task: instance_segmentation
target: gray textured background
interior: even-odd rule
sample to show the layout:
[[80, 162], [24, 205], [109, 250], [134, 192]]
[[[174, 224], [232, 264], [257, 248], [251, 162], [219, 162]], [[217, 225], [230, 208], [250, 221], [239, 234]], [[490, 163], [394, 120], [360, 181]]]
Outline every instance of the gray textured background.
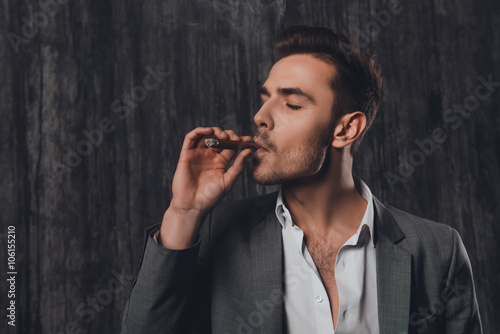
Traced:
[[[196, 126], [217, 125], [246, 134], [253, 133], [253, 116], [259, 107], [258, 89], [275, 60], [273, 41], [284, 27], [295, 24], [325, 25], [351, 36], [381, 64], [387, 97], [355, 160], [355, 173], [364, 179], [378, 198], [403, 210], [450, 225], [461, 233], [473, 266], [480, 309], [486, 334], [500, 332], [500, 265], [498, 260], [500, 231], [497, 221], [500, 214], [499, 203], [500, 87], [478, 90], [485, 98], [473, 98], [482, 78], [500, 81], [500, 6], [498, 1], [456, 0], [386, 2], [381, 0], [363, 1], [208, 0], [186, 1], [63, 0], [44, 9], [37, 1], [0, 1], [1, 80], [0, 93], [0, 211], [1, 333], [118, 333], [121, 315], [142, 248], [143, 228], [159, 222], [169, 202], [172, 177], [184, 134]], [[16, 327], [7, 326], [6, 235], [8, 225], [15, 225], [17, 238]], [[231, 200], [271, 191], [252, 182], [244, 174], [226, 199]], [[428, 140], [440, 128], [448, 137], [429, 154], [422, 153], [416, 141]], [[101, 123], [113, 122], [98, 145], [87, 145], [83, 132], [98, 128]], [[143, 79], [153, 69], [163, 72], [156, 88], [144, 89]], [[373, 13], [394, 10], [387, 25], [378, 23]], [[452, 107], [465, 103], [471, 113], [456, 113]], [[78, 149], [86, 155], [68, 160], [68, 153]], [[403, 160], [412, 158], [416, 168], [401, 167]], [[387, 181], [389, 173], [401, 177], [394, 185]]]

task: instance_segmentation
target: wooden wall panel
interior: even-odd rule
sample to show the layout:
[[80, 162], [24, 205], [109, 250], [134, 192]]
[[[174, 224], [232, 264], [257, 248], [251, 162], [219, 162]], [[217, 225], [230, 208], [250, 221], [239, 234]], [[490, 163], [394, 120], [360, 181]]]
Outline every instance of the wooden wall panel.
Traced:
[[[253, 116], [259, 107], [258, 89], [275, 60], [273, 41], [284, 27], [295, 24], [325, 25], [351, 36], [381, 63], [387, 97], [355, 160], [355, 173], [363, 178], [380, 200], [409, 212], [450, 225], [460, 232], [472, 262], [485, 333], [500, 332], [500, 321], [496, 315], [500, 309], [499, 265], [499, 190], [500, 126], [498, 85], [480, 89], [482, 98], [474, 97], [483, 80], [500, 81], [499, 3], [494, 1], [381, 1], [201, 0], [179, 1], [83, 1], [59, 0], [36, 2], [1, 0], [0, 5], [1, 77], [0, 168], [1, 252], [0, 269], [3, 276], [7, 271], [5, 256], [7, 225], [15, 226], [17, 239], [16, 328], [6, 325], [6, 277], [1, 282], [2, 333], [119, 332], [121, 315], [142, 248], [144, 228], [159, 222], [170, 200], [170, 185], [184, 134], [198, 125], [217, 125], [250, 135], [254, 131]], [[274, 188], [256, 185], [243, 175], [226, 199], [232, 200], [268, 192]], [[416, 142], [428, 141], [439, 128], [447, 138], [425, 154]], [[402, 162], [411, 158], [416, 166], [402, 167]], [[463, 103], [472, 111], [453, 112]], [[376, 18], [376, 13], [391, 13], [390, 17]]]

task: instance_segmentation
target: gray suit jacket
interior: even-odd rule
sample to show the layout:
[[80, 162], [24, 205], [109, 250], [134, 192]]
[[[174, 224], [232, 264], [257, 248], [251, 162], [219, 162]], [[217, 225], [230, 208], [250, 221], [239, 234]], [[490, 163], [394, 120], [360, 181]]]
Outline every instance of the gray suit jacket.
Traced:
[[[281, 227], [274, 213], [277, 193], [251, 199], [219, 205], [204, 222], [197, 245], [185, 250], [168, 250], [159, 245], [151, 238], [160, 226], [154, 226], [146, 231], [144, 250], [139, 272], [124, 312], [122, 333], [239, 333], [283, 333], [283, 302], [282, 297], [283, 259]], [[383, 204], [374, 196], [375, 234], [378, 305], [380, 334], [425, 333], [482, 333], [470, 263], [465, 249], [457, 231], [446, 225], [435, 223]]]

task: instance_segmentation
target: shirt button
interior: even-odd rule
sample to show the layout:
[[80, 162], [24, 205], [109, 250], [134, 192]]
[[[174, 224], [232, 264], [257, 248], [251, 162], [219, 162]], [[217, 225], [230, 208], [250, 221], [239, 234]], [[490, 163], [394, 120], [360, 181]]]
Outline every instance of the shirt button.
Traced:
[[348, 313], [346, 309], [343, 313], [344, 320], [345, 319], [347, 319], [348, 315]]
[[316, 301], [319, 303], [321, 303], [323, 300], [322, 296], [318, 295], [316, 298]]
[[345, 267], [345, 262], [343, 260], [342, 265], [342, 267], [346, 268]]

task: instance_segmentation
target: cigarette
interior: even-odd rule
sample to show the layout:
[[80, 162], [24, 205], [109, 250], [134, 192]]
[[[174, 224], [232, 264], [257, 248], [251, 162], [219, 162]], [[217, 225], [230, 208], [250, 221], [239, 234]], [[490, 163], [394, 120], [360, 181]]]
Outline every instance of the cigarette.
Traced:
[[215, 148], [233, 150], [242, 150], [247, 148], [256, 149], [260, 148], [260, 146], [253, 142], [235, 141], [231, 140], [227, 140], [215, 138], [206, 138], [205, 141], [205, 145], [209, 148]]

